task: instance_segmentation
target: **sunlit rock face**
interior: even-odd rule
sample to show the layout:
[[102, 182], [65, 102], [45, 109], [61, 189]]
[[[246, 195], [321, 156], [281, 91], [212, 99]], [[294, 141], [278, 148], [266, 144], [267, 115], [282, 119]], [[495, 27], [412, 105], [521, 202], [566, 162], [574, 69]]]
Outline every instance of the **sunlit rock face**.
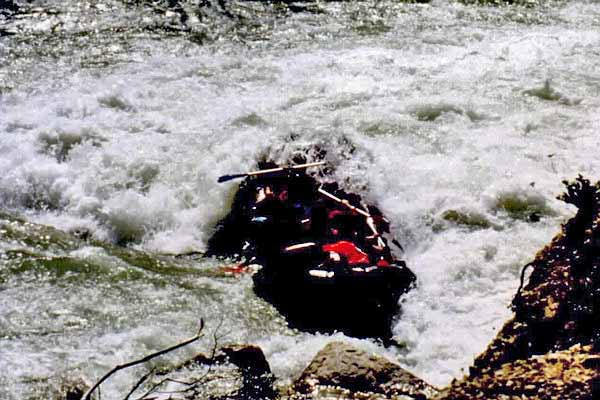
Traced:
[[431, 386], [394, 363], [384, 358], [340, 342], [331, 342], [319, 352], [294, 383], [295, 397], [307, 396], [311, 394], [318, 398], [327, 396], [316, 394], [329, 390], [345, 390], [355, 395], [359, 393], [368, 393], [384, 395], [390, 397], [406, 396], [411, 399], [423, 399], [432, 397], [437, 391]]
[[436, 400], [466, 400], [483, 398], [493, 400], [498, 400], [510, 398], [525, 398], [535, 400], [559, 400], [563, 399], [586, 400], [596, 399], [600, 392], [600, 354], [589, 346], [582, 346], [578, 344], [567, 349], [503, 364], [499, 367], [485, 372], [472, 378], [453, 383], [449, 389], [444, 390]]

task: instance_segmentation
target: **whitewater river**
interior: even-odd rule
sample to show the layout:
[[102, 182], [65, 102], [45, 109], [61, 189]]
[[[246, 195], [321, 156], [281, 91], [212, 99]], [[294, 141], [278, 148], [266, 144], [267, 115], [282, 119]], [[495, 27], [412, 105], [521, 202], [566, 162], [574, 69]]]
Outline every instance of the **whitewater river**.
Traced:
[[[432, 384], [443, 385], [462, 375], [510, 315], [508, 305], [519, 283], [520, 270], [557, 232], [574, 210], [555, 199], [564, 190], [561, 181], [581, 174], [595, 181], [600, 178], [599, 136], [600, 120], [600, 3], [596, 1], [547, 2], [533, 7], [489, 7], [439, 1], [427, 4], [321, 4], [316, 11], [290, 12], [236, 8], [230, 17], [213, 8], [208, 15], [219, 23], [190, 19], [194, 29], [183, 32], [156, 27], [159, 22], [179, 15], [127, 2], [90, 0], [78, 2], [37, 1], [20, 10], [25, 14], [3, 18], [0, 53], [0, 399], [42, 399], [66, 377], [85, 376], [90, 383], [114, 366], [193, 336], [202, 316], [207, 323], [205, 339], [160, 362], [169, 363], [211, 348], [214, 331], [220, 343], [247, 342], [261, 346], [281, 384], [293, 379], [327, 341], [342, 340], [390, 357]], [[297, 153], [314, 159], [317, 149], [324, 150], [334, 178], [382, 208], [406, 252], [400, 255], [418, 276], [418, 287], [401, 298], [403, 313], [392, 330], [405, 349], [383, 348], [377, 341], [292, 331], [273, 307], [253, 295], [251, 277], [229, 278], [215, 272], [224, 261], [165, 256], [203, 250], [217, 220], [226, 213], [236, 182], [217, 184], [220, 175], [251, 170], [262, 156], [284, 163]], [[102, 387], [105, 398], [121, 398], [144, 371], [143, 367], [120, 372]], [[89, 232], [87, 240], [79, 240], [27, 222], [49, 226], [67, 232]]]

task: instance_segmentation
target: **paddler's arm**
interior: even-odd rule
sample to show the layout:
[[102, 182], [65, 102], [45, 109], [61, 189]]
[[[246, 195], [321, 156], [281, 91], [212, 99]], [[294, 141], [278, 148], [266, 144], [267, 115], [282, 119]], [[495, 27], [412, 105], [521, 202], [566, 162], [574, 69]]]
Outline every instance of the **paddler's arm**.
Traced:
[[366, 222], [369, 227], [373, 233], [372, 237], [377, 239], [377, 245], [382, 249], [386, 247], [386, 245], [375, 226], [374, 220], [372, 216], [370, 216], [366, 218]]

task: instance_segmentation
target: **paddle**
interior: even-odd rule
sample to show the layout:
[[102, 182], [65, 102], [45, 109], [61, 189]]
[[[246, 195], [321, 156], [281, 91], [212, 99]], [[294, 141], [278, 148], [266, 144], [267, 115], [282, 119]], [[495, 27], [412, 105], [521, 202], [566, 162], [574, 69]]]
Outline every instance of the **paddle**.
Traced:
[[366, 217], [367, 221], [367, 225], [376, 237], [377, 237], [378, 245], [382, 247], [386, 247], [386, 246], [376, 229], [374, 223], [374, 221], [370, 213], [360, 208], [354, 206], [350, 204], [347, 200], [343, 200], [332, 194], [326, 191], [319, 187], [318, 192], [331, 199], [339, 203], [344, 205], [348, 208]]
[[366, 211], [352, 205], [346, 200], [343, 200], [332, 194], [326, 191], [319, 187], [318, 192], [331, 199], [339, 203], [344, 205], [348, 208], [368, 218], [372, 216]]
[[278, 172], [290, 169], [290, 170], [307, 168], [315, 166], [323, 165], [327, 162], [323, 161], [317, 162], [304, 164], [287, 167], [281, 167], [262, 170], [253, 171], [245, 173], [226, 175], [220, 176], [218, 179], [218, 183], [220, 183], [235, 179], [249, 176], [253, 176], [271, 173]]

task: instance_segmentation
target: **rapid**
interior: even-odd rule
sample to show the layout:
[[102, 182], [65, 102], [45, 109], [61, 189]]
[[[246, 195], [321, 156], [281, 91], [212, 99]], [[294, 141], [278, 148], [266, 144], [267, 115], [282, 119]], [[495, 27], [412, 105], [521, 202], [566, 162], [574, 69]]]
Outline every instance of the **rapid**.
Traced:
[[[491, 6], [439, 1], [423, 4], [390, 2], [322, 3], [314, 10], [278, 15], [246, 10], [245, 22], [228, 22], [201, 43], [173, 32], [137, 29], [159, 17], [140, 2], [87, 0], [79, 2], [36, 1], [24, 15], [2, 19], [5, 35], [0, 37], [0, 330], [0, 397], [6, 399], [45, 398], [64, 376], [82, 375], [93, 381], [115, 366], [193, 336], [202, 317], [208, 333], [199, 344], [159, 362], [171, 363], [212, 347], [214, 340], [260, 345], [281, 385], [293, 379], [325, 343], [340, 339], [389, 357], [432, 384], [444, 385], [463, 374], [510, 315], [509, 303], [518, 286], [521, 269], [554, 235], [575, 210], [555, 199], [563, 190], [562, 180], [582, 175], [594, 181], [599, 179], [600, 75], [600, 3], [592, 1], [546, 2], [531, 6]], [[214, 272], [230, 261], [173, 255], [203, 251], [217, 220], [226, 214], [237, 183], [216, 183], [220, 175], [249, 171], [265, 156], [283, 164], [299, 153], [313, 160], [322, 153], [337, 181], [381, 208], [406, 252], [397, 253], [418, 276], [418, 286], [401, 298], [402, 310], [392, 331], [405, 348], [384, 348], [378, 341], [293, 331], [271, 305], [254, 296], [251, 277], [232, 278]], [[121, 371], [101, 389], [108, 398], [123, 398], [144, 368]], [[59, 231], [83, 233], [88, 239], [73, 241]]]

